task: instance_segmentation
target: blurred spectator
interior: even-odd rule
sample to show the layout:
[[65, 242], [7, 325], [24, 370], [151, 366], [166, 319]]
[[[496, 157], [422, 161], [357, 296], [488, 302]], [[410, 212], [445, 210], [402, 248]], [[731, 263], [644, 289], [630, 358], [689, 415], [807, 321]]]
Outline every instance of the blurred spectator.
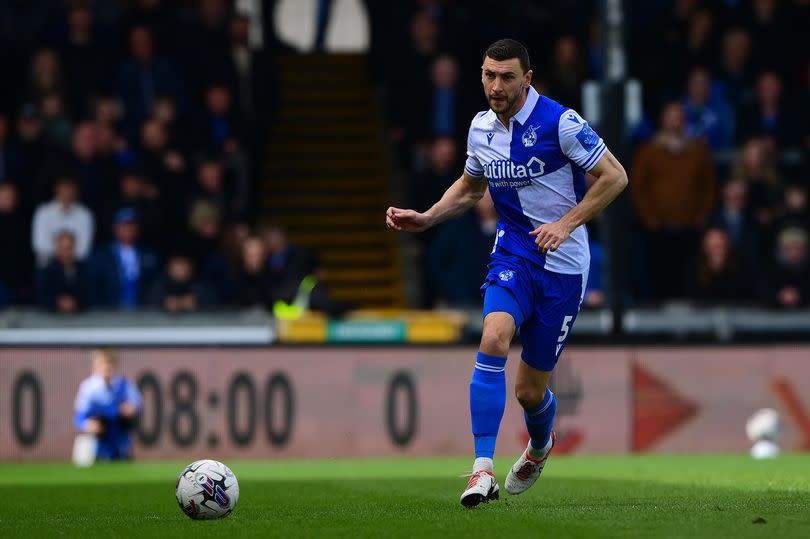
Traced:
[[117, 196], [111, 203], [108, 210], [105, 214], [104, 222], [112, 222], [118, 209], [123, 208], [132, 208], [138, 217], [140, 237], [144, 243], [160, 250], [173, 238], [168, 237], [164, 223], [164, 211], [159, 198], [160, 193], [155, 186], [148, 181], [138, 169], [126, 169], [121, 173]]
[[736, 27], [727, 31], [723, 39], [722, 54], [718, 76], [718, 83], [723, 94], [735, 111], [740, 109], [743, 104], [753, 100], [753, 77], [750, 70], [750, 53], [751, 43], [750, 36], [744, 28]]
[[412, 206], [420, 211], [424, 211], [434, 204], [458, 178], [458, 147], [454, 139], [449, 137], [440, 137], [435, 139], [429, 148], [427, 169], [416, 176], [411, 184], [411, 191], [410, 195]]
[[317, 268], [317, 260], [314, 253], [310, 250], [291, 243], [285, 230], [278, 226], [266, 226], [261, 231], [261, 235], [267, 255], [267, 266], [273, 285], [278, 291], [278, 296], [288, 301], [292, 300], [296, 293], [303, 278], [316, 272]]
[[591, 258], [586, 286], [586, 290], [583, 302], [585, 308], [597, 309], [604, 307], [607, 299], [604, 275], [605, 259], [605, 251], [601, 243], [591, 238], [589, 242], [589, 246]]
[[93, 244], [94, 232], [94, 216], [85, 206], [78, 202], [79, 196], [79, 187], [77, 181], [69, 176], [62, 176], [56, 180], [54, 187], [54, 199], [50, 202], [44, 203], [37, 208], [33, 218], [32, 235], [32, 246], [39, 266], [44, 266], [54, 253], [54, 240], [60, 232], [67, 231], [71, 232], [75, 239], [75, 258], [83, 261], [89, 254]]
[[53, 4], [46, 0], [29, 0], [27, 1], [10, 1], [0, 2], [0, 33], [18, 45], [20, 49], [30, 49], [37, 45], [48, 23]]
[[0, 111], [0, 182], [9, 181], [18, 177], [22, 167], [21, 157], [14, 146], [10, 136], [10, 129], [8, 116]]
[[393, 139], [403, 145], [399, 150], [404, 154], [400, 158], [408, 160], [410, 147], [413, 143], [426, 135], [424, 125], [427, 120], [424, 115], [428, 105], [423, 100], [431, 95], [430, 87], [430, 66], [439, 51], [439, 27], [427, 11], [417, 11], [410, 20], [410, 46], [400, 49], [401, 55], [398, 64], [408, 66], [408, 69], [392, 70], [389, 87], [392, 92], [388, 114], [390, 119]]
[[123, 110], [122, 105], [117, 98], [107, 95], [100, 95], [93, 100], [92, 107], [92, 119], [98, 124], [102, 124], [110, 126], [116, 130], [123, 117]]
[[[202, 236], [201, 240], [208, 236], [214, 241], [218, 241], [220, 248], [203, 254], [201, 278], [210, 292], [213, 301], [223, 304], [228, 304], [235, 301], [235, 280], [242, 265], [242, 245], [252, 234], [250, 226], [243, 222], [233, 222], [226, 225], [220, 234], [220, 225], [218, 220], [214, 220], [215, 212], [210, 212], [206, 217], [209, 221], [206, 225], [205, 220], [195, 227], [201, 229], [192, 233]], [[208, 205], [201, 204], [203, 209]]]
[[47, 143], [51, 146], [58, 149], [67, 149], [70, 145], [72, 130], [72, 125], [69, 116], [65, 110], [63, 98], [59, 93], [52, 92], [43, 96], [39, 102], [40, 106], [43, 131], [44, 137]]
[[26, 103], [21, 108], [17, 119], [16, 140], [19, 159], [19, 170], [15, 179], [18, 183], [20, 203], [25, 213], [29, 215], [33, 210], [35, 202], [35, 192], [34, 181], [39, 175], [46, 149], [46, 145], [43, 133], [43, 126], [37, 107], [30, 103]]
[[196, 280], [193, 262], [189, 257], [181, 254], [175, 254], [169, 257], [164, 275], [160, 277], [153, 288], [151, 295], [152, 304], [171, 313], [188, 312], [195, 311], [209, 304], [208, 294], [203, 285]]
[[733, 140], [734, 128], [732, 110], [722, 95], [712, 95], [712, 83], [711, 74], [708, 69], [701, 67], [695, 67], [690, 71], [687, 83], [687, 93], [684, 99], [684, 108], [686, 116], [687, 130], [689, 136], [702, 140], [707, 143], [712, 150], [720, 151], [729, 149]]
[[20, 299], [24, 299], [26, 292], [30, 287], [31, 265], [31, 252], [27, 235], [27, 221], [20, 209], [16, 186], [8, 182], [0, 182], [0, 241], [0, 253], [3, 253], [3, 260], [0, 264], [0, 308], [8, 301], [16, 302]]
[[573, 36], [567, 35], [559, 38], [555, 44], [548, 74], [548, 92], [549, 96], [568, 107], [577, 110], [581, 110], [581, 88], [585, 75], [585, 65], [579, 45]]
[[749, 196], [754, 214], [761, 226], [766, 227], [771, 225], [773, 217], [773, 209], [780, 201], [782, 194], [782, 188], [780, 179], [771, 157], [768, 144], [761, 139], [751, 139], [742, 146], [732, 167], [731, 178], [743, 180], [748, 186]]
[[756, 267], [759, 263], [761, 252], [761, 230], [759, 224], [750, 210], [748, 202], [748, 184], [740, 179], [732, 179], [723, 186], [720, 205], [710, 219], [711, 225], [721, 229], [727, 234], [733, 251], [741, 255], [741, 262], [748, 267]]
[[[650, 28], [650, 35], [645, 36], [644, 42], [647, 47], [655, 43], [655, 50], [660, 51], [660, 55], [649, 55], [647, 50], [639, 50], [637, 56], [659, 65], [649, 74], [658, 73], [658, 78], [647, 77], [653, 85], [662, 85], [661, 89], [665, 95], [671, 95], [667, 90], [677, 88], [682, 84], [689, 66], [689, 55], [688, 43], [696, 41], [688, 39], [690, 23], [699, 6], [698, 2], [694, 0], [677, 0], [665, 4], [659, 12], [659, 19]], [[697, 35], [701, 33], [693, 30], [692, 34]], [[655, 4], [643, 2], [651, 7]], [[668, 66], [662, 70], [659, 66]]]
[[148, 248], [138, 245], [139, 228], [136, 213], [130, 208], [122, 208], [116, 214], [114, 220], [114, 240], [97, 251], [93, 259], [93, 277], [98, 296], [96, 302], [99, 306], [133, 309], [145, 302], [146, 295], [159, 269], [157, 256]]
[[186, 124], [179, 121], [177, 108], [172, 96], [162, 95], [156, 98], [152, 115], [152, 119], [157, 120], [163, 128], [167, 136], [167, 145], [180, 151], [186, 153], [195, 141], [195, 138], [187, 128]]
[[231, 18], [229, 25], [229, 60], [226, 73], [229, 86], [234, 89], [241, 123], [249, 130], [248, 138], [261, 134], [253, 131], [271, 120], [271, 113], [275, 106], [275, 85], [273, 79], [274, 71], [266, 52], [255, 50], [249, 46], [249, 38], [250, 20], [245, 16], [237, 14]]
[[201, 122], [197, 127], [195, 134], [198, 138], [197, 148], [207, 153], [233, 154], [240, 149], [242, 130], [238, 117], [234, 114], [231, 90], [223, 84], [211, 84], [205, 90], [205, 112], [200, 118]]
[[84, 262], [78, 261], [75, 255], [75, 247], [76, 239], [71, 232], [66, 231], [58, 234], [55, 240], [55, 254], [46, 266], [37, 272], [37, 304], [44, 309], [55, 311], [62, 314], [70, 314], [75, 313], [88, 306], [89, 302], [88, 288], [90, 283], [88, 270]]
[[198, 199], [190, 206], [188, 226], [190, 234], [184, 241], [188, 252], [192, 258], [196, 267], [205, 267], [209, 255], [218, 250], [221, 240], [222, 213], [218, 206], [210, 201], [203, 199]]
[[220, 78], [226, 69], [228, 44], [227, 27], [229, 12], [229, 3], [225, 0], [198, 0], [193, 10], [189, 10], [184, 20], [183, 29], [176, 42], [181, 65], [184, 69], [186, 81], [191, 89], [198, 90], [204, 88], [211, 80]]
[[705, 145], [686, 137], [684, 112], [681, 104], [673, 102], [666, 105], [661, 115], [661, 128], [654, 138], [640, 149], [633, 162], [632, 171], [633, 184], [631, 193], [636, 213], [646, 234], [649, 259], [648, 267], [659, 298], [683, 297], [684, 291], [682, 286], [683, 276], [692, 265], [699, 238], [699, 233], [713, 207], [716, 194], [715, 175], [711, 157]]
[[704, 8], [700, 8], [691, 13], [688, 22], [685, 45], [685, 54], [684, 58], [688, 65], [709, 65], [713, 62], [717, 44], [715, 38], [717, 34], [715, 20], [711, 10]]
[[220, 161], [213, 158], [206, 158], [200, 162], [197, 168], [197, 183], [193, 197], [192, 205], [198, 201], [205, 201], [216, 208], [220, 216], [226, 217], [230, 214], [232, 206], [230, 202], [231, 198], [226, 185], [225, 171]]
[[478, 274], [473, 270], [475, 262], [475, 251], [470, 248], [471, 240], [478, 234], [478, 227], [472, 214], [466, 213], [459, 217], [438, 225], [426, 250], [423, 265], [426, 307], [434, 307], [438, 304], [445, 307], [458, 308], [470, 307], [478, 303], [480, 299], [479, 288], [484, 276], [483, 270]]
[[[187, 162], [185, 156], [178, 150], [169, 146], [169, 137], [166, 129], [162, 123], [156, 119], [148, 119], [141, 127], [139, 162], [143, 170], [144, 175], [152, 180], [160, 192], [165, 206], [174, 207], [184, 202], [187, 189]], [[167, 221], [179, 225], [181, 220], [179, 215], [169, 214]]]
[[32, 100], [39, 100], [48, 95], [57, 94], [64, 96], [65, 90], [63, 82], [61, 63], [58, 55], [55, 50], [48, 48], [42, 48], [34, 54], [30, 62], [30, 66], [27, 95]]
[[[283, 227], [271, 225], [263, 228], [261, 233], [266, 255], [267, 274], [270, 282], [273, 302], [281, 302], [296, 309], [323, 311], [333, 315], [339, 315], [352, 308], [350, 304], [333, 300], [324, 281], [325, 271], [319, 264], [316, 254], [309, 249], [292, 243]], [[285, 311], [284, 306], [273, 305], [275, 315]]]
[[98, 42], [93, 28], [94, 22], [93, 12], [87, 5], [75, 4], [68, 8], [67, 19], [68, 28], [66, 38], [60, 45], [59, 50], [64, 69], [66, 90], [66, 98], [69, 103], [69, 109], [78, 116], [88, 112], [89, 100], [98, 93], [108, 91], [110, 72], [109, 61], [104, 44]]
[[233, 110], [231, 89], [221, 84], [213, 84], [206, 89], [205, 100], [206, 110], [196, 131], [199, 138], [197, 148], [212, 155], [223, 156], [223, 163], [234, 180], [233, 191], [229, 196], [228, 211], [241, 215], [245, 212], [250, 194], [250, 179], [248, 171], [248, 163], [244, 152], [243, 137], [243, 129], [237, 116]]
[[237, 305], [245, 307], [254, 307], [258, 306], [270, 308], [274, 299], [273, 288], [269, 272], [265, 247], [261, 239], [257, 237], [250, 237], [243, 242], [241, 266], [238, 272], [235, 282]]
[[157, 50], [167, 54], [171, 53], [175, 50], [177, 29], [179, 24], [173, 8], [164, 0], [134, 0], [126, 17], [129, 26], [128, 30], [134, 27], [148, 27], [154, 35]]
[[751, 297], [751, 284], [744, 274], [744, 266], [737, 258], [732, 248], [728, 234], [722, 228], [710, 228], [704, 233], [696, 267], [692, 272], [687, 287], [697, 300], [706, 303], [723, 303], [743, 301]]
[[129, 48], [130, 58], [119, 65], [115, 80], [115, 88], [123, 103], [126, 114], [125, 120], [129, 130], [134, 130], [153, 109], [155, 98], [160, 95], [171, 95], [179, 105], [183, 102], [183, 91], [181, 81], [175, 68], [167, 58], [156, 55], [154, 41], [151, 30], [144, 26], [136, 26], [129, 31]]
[[[487, 189], [482, 198], [474, 207], [479, 228], [480, 241], [476, 242], [478, 254], [475, 267], [484, 268], [489, 262], [490, 256], [496, 237], [499, 217], [490, 194]], [[482, 274], [482, 280], [485, 275], [486, 274]]]
[[785, 186], [784, 193], [784, 198], [782, 203], [776, 214], [775, 225], [775, 229], [782, 229], [790, 226], [794, 226], [802, 228], [806, 230], [810, 230], [810, 207], [808, 204], [808, 193], [806, 188], [802, 185], [794, 183]]
[[126, 140], [119, 136], [112, 125], [100, 122], [95, 122], [94, 125], [96, 154], [98, 159], [100, 168], [107, 174], [114, 176], [120, 168], [130, 166], [134, 163], [135, 158], [134, 154], [127, 144]]
[[101, 215], [106, 203], [114, 197], [115, 191], [116, 163], [114, 158], [104, 158], [99, 154], [97, 140], [97, 131], [94, 123], [87, 121], [82, 121], [74, 127], [71, 143], [72, 153], [68, 161], [64, 166], [75, 172], [81, 188], [82, 202], [96, 215]]
[[742, 142], [754, 137], [767, 137], [775, 147], [782, 149], [793, 146], [799, 146], [800, 134], [795, 122], [798, 118], [795, 114], [800, 110], [787, 108], [784, 97], [782, 79], [775, 71], [765, 71], [757, 77], [755, 99], [753, 103], [743, 107], [738, 115], [737, 141]]
[[115, 372], [119, 366], [116, 354], [111, 349], [98, 349], [93, 352], [93, 374], [82, 382], [79, 387], [75, 402], [75, 425], [80, 433], [88, 434], [96, 437], [96, 459], [107, 460], [130, 459], [132, 455], [131, 433], [142, 409], [141, 397], [135, 384]]
[[768, 273], [764, 283], [764, 288], [766, 295], [766, 300], [769, 304], [784, 308], [797, 308], [810, 305], [810, 261], [808, 257], [808, 234], [806, 230], [796, 227], [790, 227], [781, 231], [777, 237], [777, 250], [773, 269]]
[[750, 4], [749, 15], [746, 25], [751, 31], [754, 45], [752, 49], [755, 65], [759, 67], [776, 65], [781, 68], [786, 67], [790, 57], [790, 49], [793, 45], [792, 35], [790, 35], [790, 26], [783, 17], [784, 11], [779, 4], [779, 0], [753, 0]]
[[586, 72], [586, 77], [590, 79], [600, 79], [603, 74], [603, 59], [604, 50], [602, 25], [598, 16], [593, 16], [588, 24], [588, 37], [584, 53], [585, 61], [587, 67]]
[[464, 113], [469, 110], [468, 104], [464, 98], [464, 94], [459, 85], [460, 69], [458, 62], [454, 57], [447, 55], [441, 55], [433, 63], [431, 69], [432, 92], [431, 123], [430, 133], [435, 136], [457, 136], [463, 134], [468, 127], [468, 115]]

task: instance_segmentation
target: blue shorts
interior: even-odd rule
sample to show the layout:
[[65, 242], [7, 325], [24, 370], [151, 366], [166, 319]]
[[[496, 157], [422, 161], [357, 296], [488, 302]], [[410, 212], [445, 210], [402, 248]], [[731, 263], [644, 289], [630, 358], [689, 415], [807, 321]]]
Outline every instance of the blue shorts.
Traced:
[[493, 312], [506, 312], [512, 315], [519, 330], [523, 347], [521, 358], [530, 366], [541, 371], [553, 370], [570, 334], [571, 329], [579, 311], [587, 281], [587, 274], [564, 274], [548, 271], [520, 257], [496, 252], [492, 256], [486, 281], [481, 288], [484, 299], [484, 317]]

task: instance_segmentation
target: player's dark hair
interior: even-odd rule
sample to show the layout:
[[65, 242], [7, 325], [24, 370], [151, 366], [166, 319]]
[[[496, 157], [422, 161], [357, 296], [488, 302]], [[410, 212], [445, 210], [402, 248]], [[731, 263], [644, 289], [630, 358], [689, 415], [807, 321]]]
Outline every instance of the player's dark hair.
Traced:
[[485, 53], [484, 58], [488, 57], [494, 60], [501, 61], [517, 58], [525, 74], [531, 68], [529, 56], [527, 49], [518, 41], [511, 39], [502, 39], [490, 44]]

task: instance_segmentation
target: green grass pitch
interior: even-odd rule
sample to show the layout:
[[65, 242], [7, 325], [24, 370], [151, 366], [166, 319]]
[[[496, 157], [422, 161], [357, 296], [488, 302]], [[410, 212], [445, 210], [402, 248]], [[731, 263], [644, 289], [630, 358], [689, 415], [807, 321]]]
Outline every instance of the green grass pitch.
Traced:
[[[718, 456], [552, 457], [541, 480], [529, 491], [519, 496], [501, 495], [501, 499], [468, 511], [457, 502], [466, 480], [457, 477], [469, 467], [470, 459], [429, 459], [298, 461], [228, 461], [238, 478], [242, 494], [233, 515], [218, 521], [190, 521], [179, 509], [174, 499], [174, 481], [187, 462], [143, 462], [101, 465], [82, 471], [65, 464], [1, 464], [0, 474], [0, 537], [260, 537], [487, 537], [527, 538], [657, 537], [810, 538], [810, 455], [787, 455], [773, 461], [756, 462], [743, 455]], [[501, 458], [496, 469], [501, 485], [512, 459]]]

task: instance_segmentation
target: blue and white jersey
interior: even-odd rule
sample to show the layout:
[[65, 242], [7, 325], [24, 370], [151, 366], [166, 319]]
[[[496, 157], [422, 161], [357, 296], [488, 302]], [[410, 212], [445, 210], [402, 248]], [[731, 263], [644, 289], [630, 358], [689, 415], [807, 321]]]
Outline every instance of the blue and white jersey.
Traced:
[[88, 419], [97, 418], [104, 420], [106, 431], [99, 439], [97, 451], [97, 458], [110, 459], [126, 457], [131, 454], [131, 443], [129, 430], [120, 424], [119, 417], [119, 408], [122, 403], [128, 402], [139, 412], [143, 406], [140, 394], [135, 384], [121, 376], [113, 377], [109, 386], [100, 375], [94, 374], [83, 381], [78, 390], [74, 406], [74, 421], [78, 430], [83, 430]]
[[544, 254], [539, 251], [530, 232], [541, 225], [559, 220], [582, 199], [586, 191], [585, 172], [593, 168], [607, 150], [604, 142], [576, 112], [541, 95], [531, 87], [526, 102], [519, 112], [510, 119], [509, 129], [503, 125], [492, 110], [478, 113], [470, 125], [465, 171], [473, 177], [486, 177], [491, 195], [500, 219], [494, 248], [525, 258], [551, 271], [566, 274], [581, 274], [588, 270], [590, 259], [586, 226], [577, 227], [557, 251]]

